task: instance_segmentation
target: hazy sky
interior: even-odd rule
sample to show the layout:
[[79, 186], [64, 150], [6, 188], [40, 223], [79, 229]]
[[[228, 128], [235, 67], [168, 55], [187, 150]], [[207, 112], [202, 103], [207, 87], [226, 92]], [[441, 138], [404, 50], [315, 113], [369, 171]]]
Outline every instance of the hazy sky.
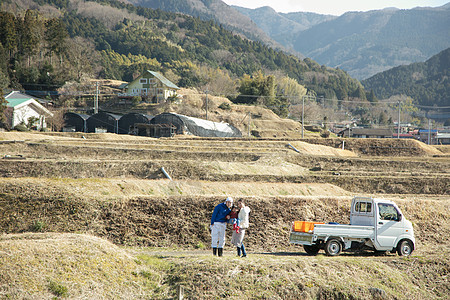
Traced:
[[221, 0], [229, 5], [233, 5], [250, 8], [256, 8], [264, 6], [269, 6], [278, 12], [297, 12], [301, 11], [308, 12], [313, 12], [323, 14], [341, 15], [348, 11], [365, 11], [382, 9], [388, 7], [394, 7], [402, 9], [410, 9], [418, 6], [425, 7], [436, 7], [441, 6], [449, 2], [449, 0]]

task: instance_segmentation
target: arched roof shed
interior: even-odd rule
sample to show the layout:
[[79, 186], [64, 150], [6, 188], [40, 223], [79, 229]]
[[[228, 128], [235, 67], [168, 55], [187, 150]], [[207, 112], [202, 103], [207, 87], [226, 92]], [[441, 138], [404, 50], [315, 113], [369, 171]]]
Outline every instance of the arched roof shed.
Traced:
[[172, 125], [176, 127], [175, 134], [185, 134], [198, 136], [203, 137], [241, 137], [242, 135], [238, 129], [231, 125], [227, 123], [221, 123], [182, 115], [173, 113], [163, 113], [154, 117], [150, 122], [151, 124], [168, 125]]
[[120, 118], [118, 125], [119, 126], [118, 133], [121, 134], [129, 134], [130, 130], [135, 124], [140, 123], [149, 124], [150, 120], [154, 117], [152, 116], [140, 113], [129, 113], [124, 115]]
[[89, 133], [104, 132], [114, 133], [118, 133], [118, 129], [119, 127], [118, 123], [121, 117], [122, 116], [106, 112], [100, 112], [95, 114], [88, 118], [87, 123], [87, 129]]
[[79, 132], [87, 132], [87, 119], [91, 116], [84, 114], [82, 114], [74, 112], [66, 112], [63, 117], [64, 121], [64, 126], [63, 130], [68, 131], [68, 129], [70, 129]]

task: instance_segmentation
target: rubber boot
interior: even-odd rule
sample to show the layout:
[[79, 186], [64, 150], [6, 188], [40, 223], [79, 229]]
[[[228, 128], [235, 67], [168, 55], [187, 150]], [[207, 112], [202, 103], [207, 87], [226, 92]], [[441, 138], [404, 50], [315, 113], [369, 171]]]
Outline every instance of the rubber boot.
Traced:
[[245, 249], [244, 244], [241, 245], [242, 257], [246, 257], [247, 256], [246, 253]]
[[218, 248], [218, 256], [221, 257], [222, 257], [223, 253], [223, 248]]
[[216, 256], [217, 254], [217, 248], [213, 248], [213, 255]]
[[237, 256], [240, 257], [241, 255], [241, 248], [239, 247], [237, 247]]

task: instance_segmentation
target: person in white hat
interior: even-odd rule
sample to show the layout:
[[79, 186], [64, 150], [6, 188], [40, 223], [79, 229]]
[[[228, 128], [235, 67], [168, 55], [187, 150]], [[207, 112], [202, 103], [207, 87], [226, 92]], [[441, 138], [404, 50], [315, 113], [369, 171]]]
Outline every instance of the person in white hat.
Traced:
[[211, 219], [211, 226], [210, 224], [211, 232], [211, 246], [213, 250], [213, 255], [218, 255], [219, 257], [223, 255], [223, 249], [225, 242], [226, 229], [227, 221], [227, 217], [231, 211], [230, 207], [231, 208], [233, 204], [233, 197], [227, 197], [225, 201], [219, 204], [214, 208], [213, 213]]

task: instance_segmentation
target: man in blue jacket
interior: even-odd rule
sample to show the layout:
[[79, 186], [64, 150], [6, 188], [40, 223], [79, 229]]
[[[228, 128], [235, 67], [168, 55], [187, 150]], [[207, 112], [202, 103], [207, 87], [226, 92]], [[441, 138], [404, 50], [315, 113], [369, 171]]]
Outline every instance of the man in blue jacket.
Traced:
[[213, 213], [211, 219], [211, 233], [212, 241], [211, 246], [213, 249], [213, 255], [223, 256], [223, 249], [225, 241], [225, 237], [227, 221], [227, 215], [231, 212], [231, 208], [233, 204], [233, 198], [228, 196], [224, 202], [219, 204], [214, 208]]

